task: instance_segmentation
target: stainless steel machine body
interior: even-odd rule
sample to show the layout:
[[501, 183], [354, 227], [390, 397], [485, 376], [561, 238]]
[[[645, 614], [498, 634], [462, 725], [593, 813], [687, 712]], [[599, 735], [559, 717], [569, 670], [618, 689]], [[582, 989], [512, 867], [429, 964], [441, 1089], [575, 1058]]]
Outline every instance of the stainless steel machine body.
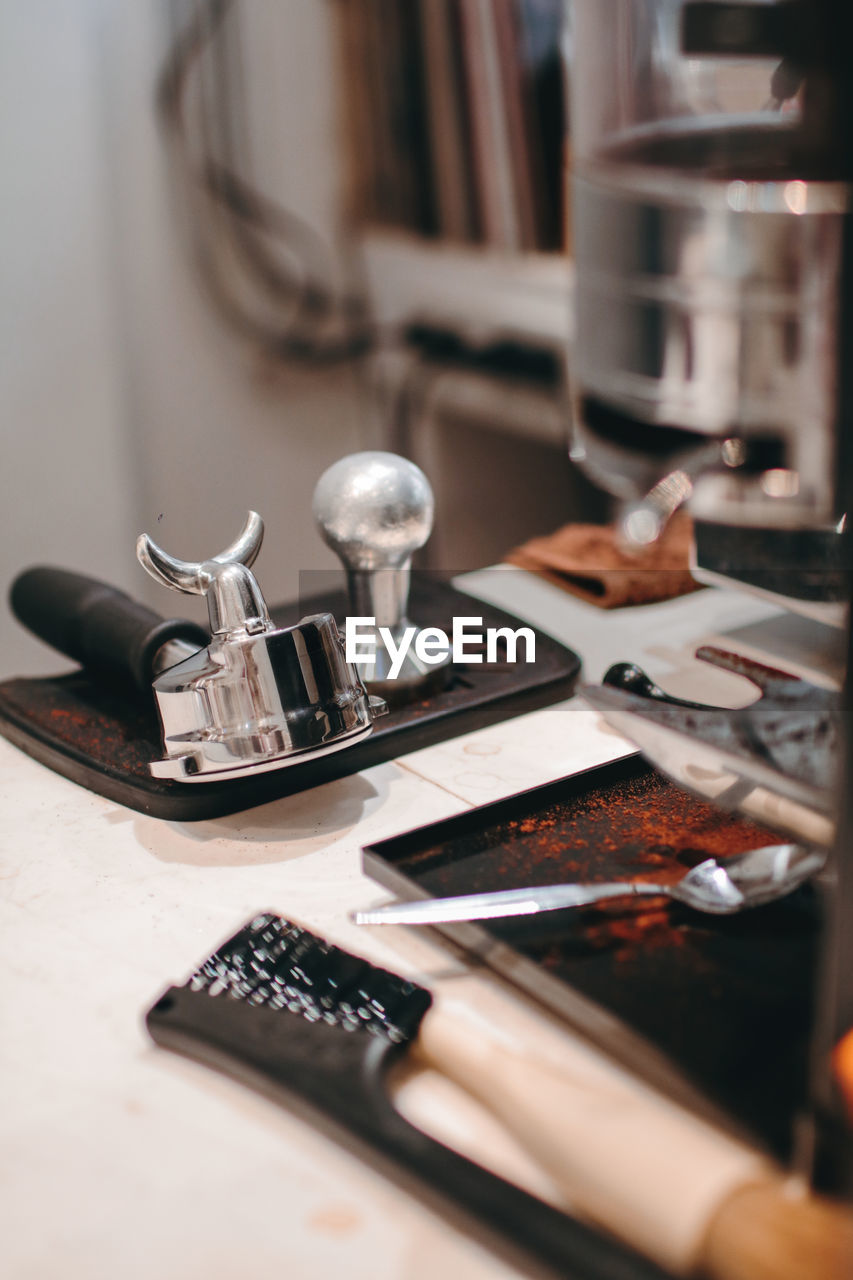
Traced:
[[805, 75], [789, 58], [783, 5], [761, 2], [722, 5], [692, 4], [682, 0], [612, 0], [605, 4], [578, 0], [572, 27], [572, 164], [578, 317], [573, 373], [576, 414], [574, 454], [597, 479], [632, 505], [625, 531], [637, 543], [654, 537], [655, 521], [686, 499], [701, 520], [757, 528], [832, 528], [843, 513], [836, 461], [837, 296], [844, 222], [852, 200], [850, 184], [803, 157], [807, 109]]

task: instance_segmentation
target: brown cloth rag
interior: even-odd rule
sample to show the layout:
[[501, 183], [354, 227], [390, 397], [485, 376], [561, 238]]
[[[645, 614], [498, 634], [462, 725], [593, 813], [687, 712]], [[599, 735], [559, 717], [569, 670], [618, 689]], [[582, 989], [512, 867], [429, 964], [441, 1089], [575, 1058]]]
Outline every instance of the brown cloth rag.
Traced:
[[691, 592], [701, 587], [691, 576], [688, 568], [692, 534], [692, 520], [682, 513], [672, 519], [657, 542], [635, 552], [624, 549], [614, 525], [569, 524], [550, 535], [533, 539], [508, 553], [504, 558], [507, 563], [529, 570], [587, 601], [604, 608], [653, 603]]

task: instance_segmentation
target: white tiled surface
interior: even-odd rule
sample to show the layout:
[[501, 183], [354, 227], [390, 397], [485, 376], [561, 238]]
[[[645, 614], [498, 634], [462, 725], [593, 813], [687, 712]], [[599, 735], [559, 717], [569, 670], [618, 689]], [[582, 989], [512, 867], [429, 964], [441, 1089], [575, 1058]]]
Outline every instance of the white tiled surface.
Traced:
[[[158, 1277], [201, 1280], [286, 1273], [310, 1280], [344, 1275], [355, 1280], [412, 1280], [440, 1274], [487, 1280], [516, 1274], [296, 1118], [209, 1071], [152, 1048], [140, 1019], [162, 986], [179, 979], [250, 913], [271, 907], [385, 966], [440, 984], [454, 966], [433, 942], [408, 930], [356, 930], [346, 912], [388, 895], [360, 873], [360, 845], [620, 755], [627, 746], [575, 700], [419, 752], [320, 788], [231, 817], [192, 825], [152, 820], [103, 800], [52, 774], [0, 739], [0, 952], [3, 962], [0, 1139], [0, 1224], [4, 1276], [20, 1280], [130, 1280]], [[690, 644], [728, 626], [760, 626], [773, 610], [717, 592], [619, 615], [600, 613], [515, 570], [473, 576], [475, 589], [553, 632], [581, 651], [591, 680], [613, 659], [640, 658], [660, 679], [697, 680]], [[438, 1128], [540, 1188], [541, 1180], [495, 1126], [441, 1083], [425, 1079], [407, 1086], [420, 1114], [431, 1114]]]
[[474, 806], [566, 776], [619, 757], [633, 750], [620, 735], [611, 729], [577, 697], [413, 753], [399, 759], [401, 765]]
[[51, 775], [0, 741], [3, 813], [0, 925], [4, 958], [0, 1216], [6, 1277], [211, 1277], [288, 1272], [308, 1276], [390, 1277], [431, 1274], [425, 1257], [442, 1258], [455, 1274], [502, 1275], [503, 1270], [392, 1187], [303, 1123], [212, 1073], [152, 1048], [140, 1017], [167, 981], [178, 980], [250, 914], [267, 906], [401, 968], [423, 968], [346, 923], [345, 914], [368, 886], [359, 872], [359, 843], [460, 810], [465, 803], [391, 763], [240, 816], [197, 824], [160, 823], [123, 809]]

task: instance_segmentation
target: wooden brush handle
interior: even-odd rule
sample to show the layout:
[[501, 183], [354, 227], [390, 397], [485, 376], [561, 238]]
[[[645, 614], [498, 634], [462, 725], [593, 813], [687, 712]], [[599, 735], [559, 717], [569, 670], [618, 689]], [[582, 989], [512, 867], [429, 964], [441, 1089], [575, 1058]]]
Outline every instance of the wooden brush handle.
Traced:
[[[420, 1029], [419, 1055], [490, 1108], [564, 1191], [569, 1208], [602, 1226], [677, 1275], [702, 1274], [720, 1280], [838, 1280], [853, 1273], [841, 1259], [853, 1258], [853, 1218], [840, 1207], [817, 1205], [813, 1197], [791, 1198], [783, 1173], [761, 1155], [657, 1093], [590, 1046], [529, 1011], [503, 992], [490, 994], [482, 977], [462, 1001], [439, 992]], [[814, 1248], [817, 1238], [824, 1240], [822, 1252]], [[754, 1264], [760, 1254], [763, 1270]]]
[[850, 1207], [825, 1201], [777, 1179], [764, 1185], [742, 1187], [717, 1209], [702, 1246], [701, 1257], [703, 1274], [727, 1280], [848, 1280], [853, 1274], [853, 1212]]

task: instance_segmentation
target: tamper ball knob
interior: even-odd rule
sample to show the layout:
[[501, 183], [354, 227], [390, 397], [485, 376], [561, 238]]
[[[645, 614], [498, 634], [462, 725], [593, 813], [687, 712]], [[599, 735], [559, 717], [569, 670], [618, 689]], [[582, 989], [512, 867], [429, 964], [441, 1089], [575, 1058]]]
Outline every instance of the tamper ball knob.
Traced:
[[389, 452], [369, 451], [350, 455], [335, 463], [323, 474], [316, 487], [313, 502], [313, 512], [322, 536], [348, 569], [369, 571], [408, 565], [413, 552], [425, 544], [432, 530], [434, 503], [432, 489], [424, 473], [412, 462]]
[[395, 644], [411, 624], [406, 616], [412, 554], [427, 542], [432, 529], [434, 506], [432, 489], [424, 473], [414, 463], [393, 453], [370, 451], [349, 455], [331, 466], [318, 481], [313, 498], [313, 511], [321, 536], [340, 558], [347, 573], [350, 615], [375, 618], [376, 663], [359, 665], [359, 673], [370, 689], [397, 705], [446, 684], [449, 674], [449, 663], [426, 665], [417, 660], [411, 640], [404, 664], [391, 680], [392, 658], [377, 631], [381, 626], [391, 631]]

